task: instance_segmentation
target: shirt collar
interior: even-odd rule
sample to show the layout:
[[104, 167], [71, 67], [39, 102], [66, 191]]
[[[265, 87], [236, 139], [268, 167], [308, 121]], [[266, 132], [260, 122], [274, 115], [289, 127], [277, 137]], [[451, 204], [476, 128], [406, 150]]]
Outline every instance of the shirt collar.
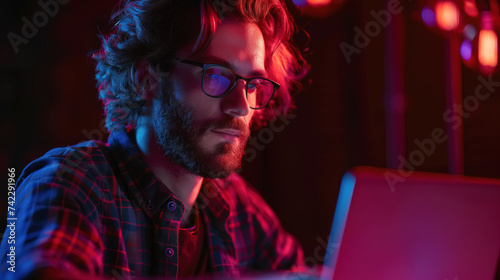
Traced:
[[225, 194], [224, 189], [226, 187], [223, 179], [214, 179], [204, 178], [203, 184], [197, 199], [198, 207], [202, 207], [208, 209], [214, 216], [216, 218], [221, 221], [225, 221], [229, 216], [230, 211], [230, 207], [228, 203], [228, 198]]
[[[141, 207], [147, 213], [150, 218], [153, 218], [162, 205], [164, 203], [173, 196], [172, 192], [156, 176], [148, 165], [137, 147], [125, 130], [112, 131], [108, 139], [108, 143], [110, 150], [120, 172], [125, 179], [124, 182], [131, 196], [135, 197]], [[224, 193], [225, 184], [224, 179], [211, 179], [205, 178], [197, 199], [198, 207], [207, 209], [219, 220], [224, 221], [229, 217], [230, 208]]]
[[129, 194], [136, 199], [139, 204], [151, 219], [154, 217], [161, 206], [164, 203], [173, 195], [169, 189], [158, 179], [145, 161], [142, 155], [134, 142], [133, 143], [128, 134], [123, 130], [119, 130], [111, 132], [108, 140], [108, 144], [112, 154], [116, 161], [117, 166], [123, 177]]

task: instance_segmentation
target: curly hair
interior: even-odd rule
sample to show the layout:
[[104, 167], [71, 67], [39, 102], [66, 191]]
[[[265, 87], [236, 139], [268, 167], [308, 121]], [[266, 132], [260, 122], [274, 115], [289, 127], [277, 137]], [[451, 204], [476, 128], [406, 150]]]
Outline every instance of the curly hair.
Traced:
[[118, 3], [110, 19], [116, 23], [108, 35], [100, 36], [102, 45], [99, 50], [93, 53], [92, 57], [96, 62], [96, 78], [100, 99], [103, 103], [106, 116], [106, 126], [109, 131], [123, 127], [130, 129], [135, 127], [135, 119], [144, 102], [139, 93], [141, 88], [136, 73], [137, 62], [145, 61], [153, 65], [161, 65], [161, 72], [168, 73], [172, 68], [176, 54], [183, 48], [194, 43], [193, 55], [202, 51], [209, 45], [219, 23], [226, 18], [253, 23], [259, 27], [264, 37], [266, 57], [265, 66], [271, 78], [278, 82], [281, 86], [267, 107], [254, 116], [253, 122], [258, 128], [278, 115], [287, 114], [294, 105], [290, 93], [301, 89], [300, 79], [306, 75], [309, 66], [292, 41], [292, 36], [296, 30], [295, 24], [283, 0], [126, 0]]

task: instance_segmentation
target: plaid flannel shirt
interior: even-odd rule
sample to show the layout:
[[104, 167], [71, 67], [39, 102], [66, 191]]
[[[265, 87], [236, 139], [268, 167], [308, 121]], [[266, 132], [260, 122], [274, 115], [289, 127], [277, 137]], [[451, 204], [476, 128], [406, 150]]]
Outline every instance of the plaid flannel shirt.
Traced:
[[[53, 149], [27, 166], [17, 181], [16, 190], [16, 238], [15, 242], [16, 264], [15, 273], [8, 271], [7, 255], [11, 245], [7, 244], [8, 230], [4, 235], [0, 249], [1, 257], [1, 273], [4, 279], [21, 279], [27, 276], [39, 277], [39, 272], [47, 268], [67, 272], [81, 271], [90, 276], [103, 276], [118, 279], [157, 276], [169, 279], [176, 279], [178, 270], [178, 232], [185, 207], [152, 172], [135, 145], [125, 131], [116, 131], [110, 134], [107, 144], [96, 141], [89, 141], [70, 147]], [[297, 241], [282, 228], [275, 214], [254, 189], [235, 173], [225, 179], [205, 179], [197, 200], [206, 229], [207, 242], [209, 247], [209, 267], [213, 274], [221, 277], [236, 276], [248, 271], [276, 270], [300, 268], [303, 263], [303, 253]]]

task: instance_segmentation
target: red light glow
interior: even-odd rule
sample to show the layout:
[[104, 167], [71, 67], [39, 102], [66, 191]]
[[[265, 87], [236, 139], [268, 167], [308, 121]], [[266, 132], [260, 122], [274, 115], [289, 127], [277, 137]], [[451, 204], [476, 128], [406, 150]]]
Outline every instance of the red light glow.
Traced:
[[435, 9], [436, 19], [438, 26], [442, 29], [446, 31], [450, 31], [456, 29], [459, 24], [459, 11], [455, 3], [451, 1], [444, 1], [436, 3]]
[[478, 15], [478, 10], [476, 4], [474, 0], [464, 0], [464, 9], [467, 14], [468, 15], [472, 17], [477, 17]]
[[333, 1], [331, 0], [307, 0], [308, 4], [312, 6], [324, 6], [329, 4]]
[[498, 46], [497, 37], [496, 33], [492, 30], [481, 30], [479, 34], [479, 38], [478, 59], [482, 66], [491, 67], [496, 67], [498, 60]]

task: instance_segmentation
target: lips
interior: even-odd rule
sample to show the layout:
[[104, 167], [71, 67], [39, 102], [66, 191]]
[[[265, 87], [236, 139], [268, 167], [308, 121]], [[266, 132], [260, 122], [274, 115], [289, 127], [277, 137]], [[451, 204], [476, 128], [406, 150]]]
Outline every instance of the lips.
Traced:
[[235, 137], [239, 137], [243, 134], [241, 130], [229, 128], [220, 128], [218, 129], [213, 129], [214, 132], [220, 133]]

